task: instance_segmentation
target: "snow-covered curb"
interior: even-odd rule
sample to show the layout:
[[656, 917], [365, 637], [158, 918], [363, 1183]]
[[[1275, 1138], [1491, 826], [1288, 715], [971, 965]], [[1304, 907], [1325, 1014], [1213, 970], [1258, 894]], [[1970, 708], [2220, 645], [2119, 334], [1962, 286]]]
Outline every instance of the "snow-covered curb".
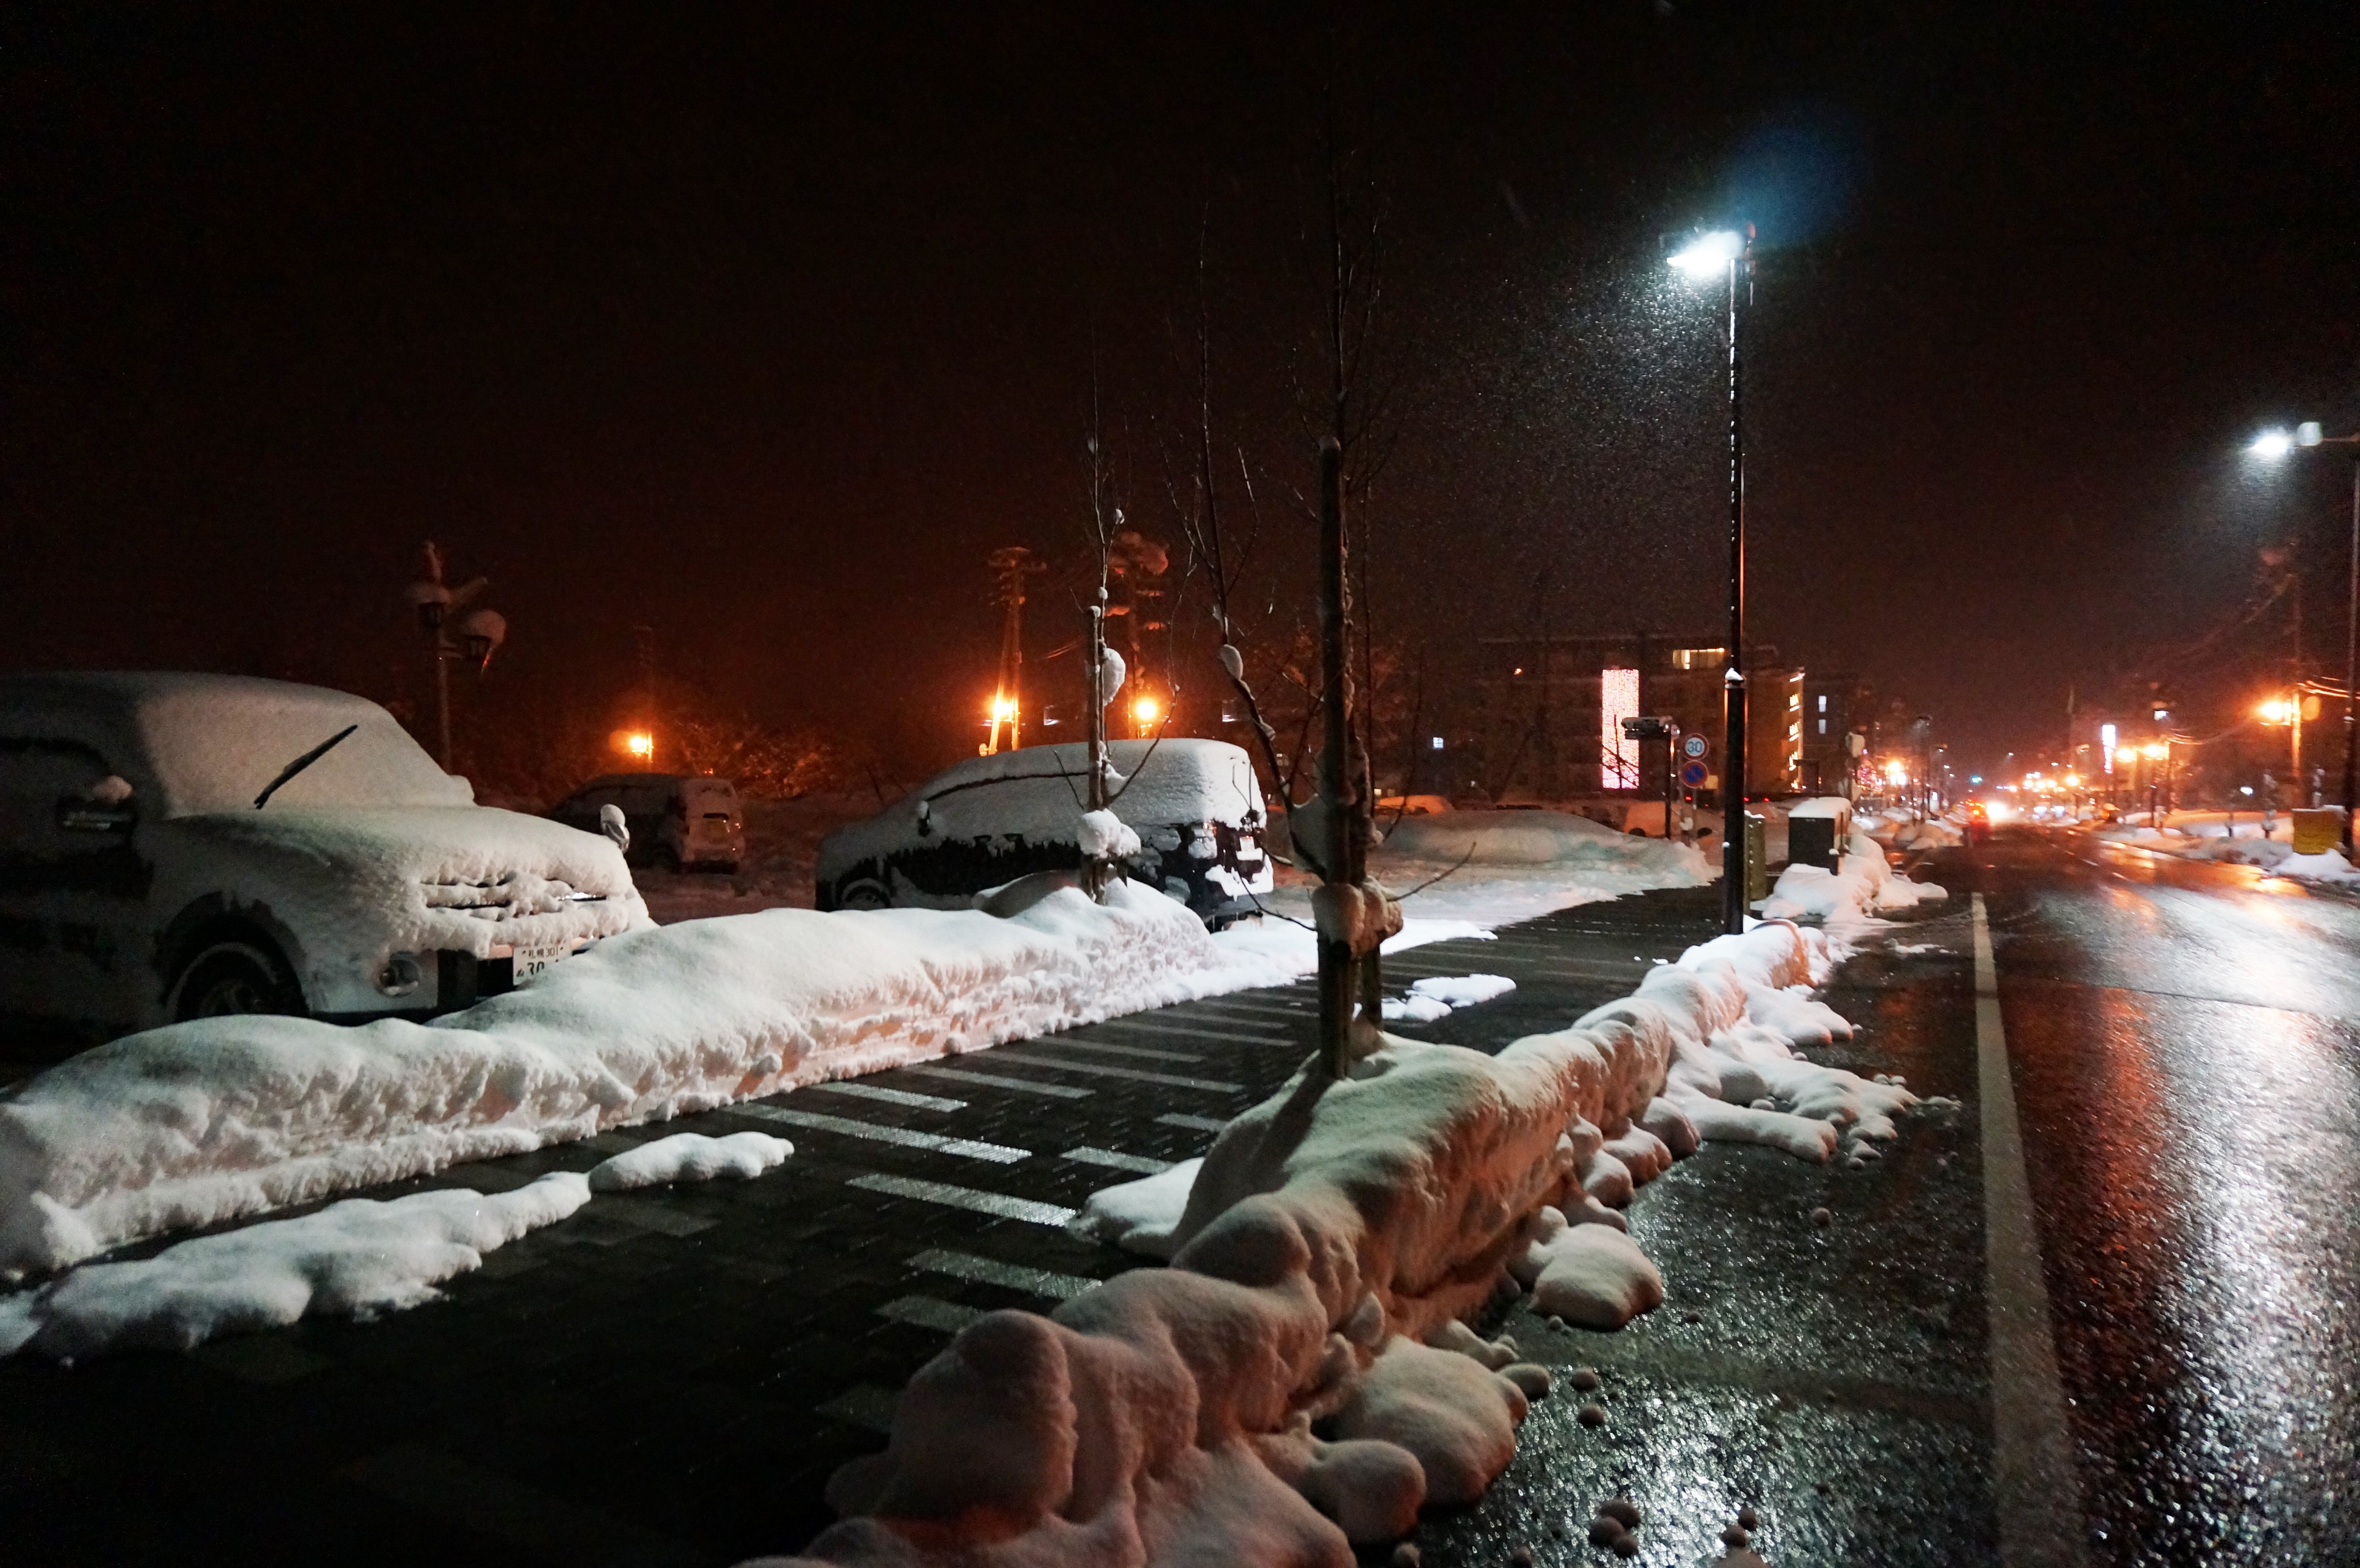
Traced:
[[1834, 873], [1820, 866], [1791, 864], [1782, 872], [1769, 897], [1757, 906], [1765, 920], [1819, 919], [1847, 950], [1880, 914], [1913, 908], [1920, 902], [1944, 900], [1949, 895], [1941, 887], [1894, 876], [1884, 852], [1866, 832], [1855, 829]]
[[1800, 1062], [1791, 1046], [1851, 1032], [1840, 1016], [1799, 995], [1830, 969], [1827, 938], [1781, 922], [1699, 947], [1648, 975], [1637, 993], [1559, 1032], [1516, 1040], [1497, 1056], [1391, 1037], [1342, 1083], [1303, 1075], [1226, 1127], [1203, 1162], [1093, 1199], [1083, 1225], [1172, 1258], [1170, 1269], [1128, 1271], [1043, 1317], [1013, 1310], [988, 1313], [916, 1375], [900, 1400], [889, 1451], [839, 1470], [828, 1497], [845, 1517], [797, 1561], [877, 1565], [933, 1562], [1350, 1563], [1353, 1549], [1405, 1533], [1422, 1505], [1472, 1501], [1513, 1457], [1515, 1427], [1548, 1376], [1476, 1337], [1462, 1323], [1513, 1276], [1581, 1320], [1610, 1327], [1661, 1300], [1661, 1279], [1624, 1237], [1612, 1206], [1706, 1135], [1767, 1142], [1823, 1160], [1845, 1126], [1857, 1142], [1893, 1137], [1892, 1116], [1918, 1102], [1906, 1089]]
[[2252, 866], [2269, 875], [2317, 886], [2360, 887], [2360, 873], [2336, 848], [2314, 855], [2296, 855], [2287, 840], [2262, 836], [2256, 822], [2255, 836], [2216, 832], [2191, 832], [2179, 827], [2113, 826], [2089, 830], [2099, 839], [2190, 860]]

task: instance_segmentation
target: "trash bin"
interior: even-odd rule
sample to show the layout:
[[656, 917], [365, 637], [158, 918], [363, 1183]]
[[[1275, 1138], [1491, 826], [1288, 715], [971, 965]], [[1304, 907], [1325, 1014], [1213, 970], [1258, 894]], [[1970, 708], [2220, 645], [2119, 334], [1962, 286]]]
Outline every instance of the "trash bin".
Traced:
[[1766, 822], [1764, 816], [1750, 812], [1743, 812], [1745, 896], [1749, 904], [1767, 898], [1769, 890], [1766, 871]]
[[1833, 816], [1790, 815], [1788, 825], [1789, 865], [1818, 866], [1832, 872], [1838, 870], [1837, 822]]
[[2336, 849], [2341, 843], [2343, 814], [2342, 807], [2293, 810], [2291, 834], [2293, 853], [2300, 855], [2317, 855]]

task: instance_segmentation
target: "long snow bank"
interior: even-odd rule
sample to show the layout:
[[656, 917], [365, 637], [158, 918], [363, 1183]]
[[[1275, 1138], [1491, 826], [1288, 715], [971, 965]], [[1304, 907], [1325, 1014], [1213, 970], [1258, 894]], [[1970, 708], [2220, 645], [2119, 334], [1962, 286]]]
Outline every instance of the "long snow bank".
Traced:
[[901, 1399], [888, 1451], [839, 1470], [828, 1495], [844, 1518], [797, 1561], [841, 1564], [1223, 1563], [1262, 1567], [1352, 1563], [1354, 1549], [1404, 1534], [1423, 1505], [1470, 1502], [1506, 1467], [1527, 1402], [1546, 1389], [1548, 1374], [1476, 1337], [1461, 1322], [1513, 1277], [1600, 1327], [1660, 1301], [1661, 1278], [1624, 1237], [1612, 1206], [1696, 1144], [1689, 1107], [1730, 1112], [1718, 1131], [1828, 1158], [1841, 1123], [1864, 1138], [1892, 1137], [1892, 1116], [1916, 1102], [1906, 1089], [1800, 1062], [1792, 1047], [1850, 1030], [1840, 1016], [1798, 996], [1830, 966], [1824, 935], [1771, 922], [1698, 948], [1649, 974], [1636, 993], [1558, 1032], [1516, 1040], [1497, 1056], [1389, 1037], [1341, 1083], [1303, 1073], [1223, 1130], [1201, 1166], [1101, 1193], [1081, 1223], [1171, 1254], [1171, 1268], [1129, 1271], [1042, 1317], [1011, 1310], [987, 1314], [918, 1373]]
[[387, 1202], [354, 1198], [299, 1218], [270, 1222], [178, 1244], [146, 1260], [93, 1265], [75, 1270], [46, 1289], [0, 1300], [0, 1356], [23, 1348], [61, 1361], [127, 1348], [186, 1350], [219, 1335], [290, 1324], [311, 1313], [361, 1317], [414, 1307], [435, 1298], [437, 1283], [481, 1267], [482, 1255], [574, 1213], [591, 1198], [591, 1186], [581, 1174], [557, 1171], [505, 1194], [451, 1190], [421, 1192]]
[[1007, 920], [978, 912], [899, 910], [836, 914], [786, 909], [630, 931], [552, 970], [528, 986], [427, 1025], [388, 1019], [352, 1029], [285, 1017], [201, 1019], [125, 1038], [63, 1062], [0, 1097], [0, 1274], [56, 1269], [130, 1240], [250, 1214], [792, 1088], [1065, 1029], [1141, 1009], [1292, 978], [1310, 962], [1291, 950], [1220, 945], [1185, 908], [1157, 893], [1118, 883], [1103, 907], [1066, 889]]
[[2226, 824], [2216, 812], [2211, 820], [2184, 821], [2177, 813], [2164, 830], [2143, 826], [2107, 826], [2093, 830], [2096, 837], [2186, 859], [2254, 866], [2273, 876], [2324, 886], [2360, 887], [2360, 873], [2336, 848], [2314, 855], [2297, 855], [2286, 838], [2264, 837], [2262, 822]]

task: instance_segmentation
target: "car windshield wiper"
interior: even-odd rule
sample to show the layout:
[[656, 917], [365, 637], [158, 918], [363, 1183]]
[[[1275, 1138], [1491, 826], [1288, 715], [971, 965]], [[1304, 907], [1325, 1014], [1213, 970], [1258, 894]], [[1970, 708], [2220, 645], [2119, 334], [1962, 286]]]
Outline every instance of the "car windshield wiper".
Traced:
[[355, 724], [348, 726], [289, 763], [278, 775], [254, 800], [254, 808], [260, 811], [275, 792], [356, 731], [359, 726]]

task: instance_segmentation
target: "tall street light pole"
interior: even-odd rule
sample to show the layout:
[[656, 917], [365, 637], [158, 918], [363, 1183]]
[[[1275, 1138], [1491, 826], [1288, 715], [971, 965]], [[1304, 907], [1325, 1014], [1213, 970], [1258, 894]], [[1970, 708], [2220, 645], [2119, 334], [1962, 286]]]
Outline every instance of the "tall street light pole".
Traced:
[[1724, 685], [1725, 728], [1721, 793], [1723, 814], [1723, 920], [1726, 932], [1743, 932], [1747, 910], [1745, 805], [1747, 775], [1744, 650], [1744, 528], [1742, 325], [1752, 294], [1752, 225], [1741, 232], [1721, 231], [1699, 235], [1667, 259], [1674, 268], [1697, 282], [1725, 275], [1727, 289], [1728, 505], [1729, 547], [1729, 641]]
[[[2360, 730], [2355, 730], [2355, 706], [2360, 701], [2360, 433], [2336, 438], [2324, 438], [2319, 422], [2306, 420], [2290, 435], [2282, 431], [2264, 432], [2247, 450], [2256, 456], [2274, 461], [2286, 457], [2297, 448], [2344, 447], [2354, 448], [2353, 497], [2348, 566], [2346, 649], [2343, 728], [2344, 739], [2341, 843], [2347, 858], [2354, 854], [2355, 806], [2360, 806], [2360, 790], [2355, 790], [2360, 767], [2355, 765], [2355, 746], [2360, 746]], [[2293, 699], [2299, 707], [2302, 698], [2299, 684]]]

